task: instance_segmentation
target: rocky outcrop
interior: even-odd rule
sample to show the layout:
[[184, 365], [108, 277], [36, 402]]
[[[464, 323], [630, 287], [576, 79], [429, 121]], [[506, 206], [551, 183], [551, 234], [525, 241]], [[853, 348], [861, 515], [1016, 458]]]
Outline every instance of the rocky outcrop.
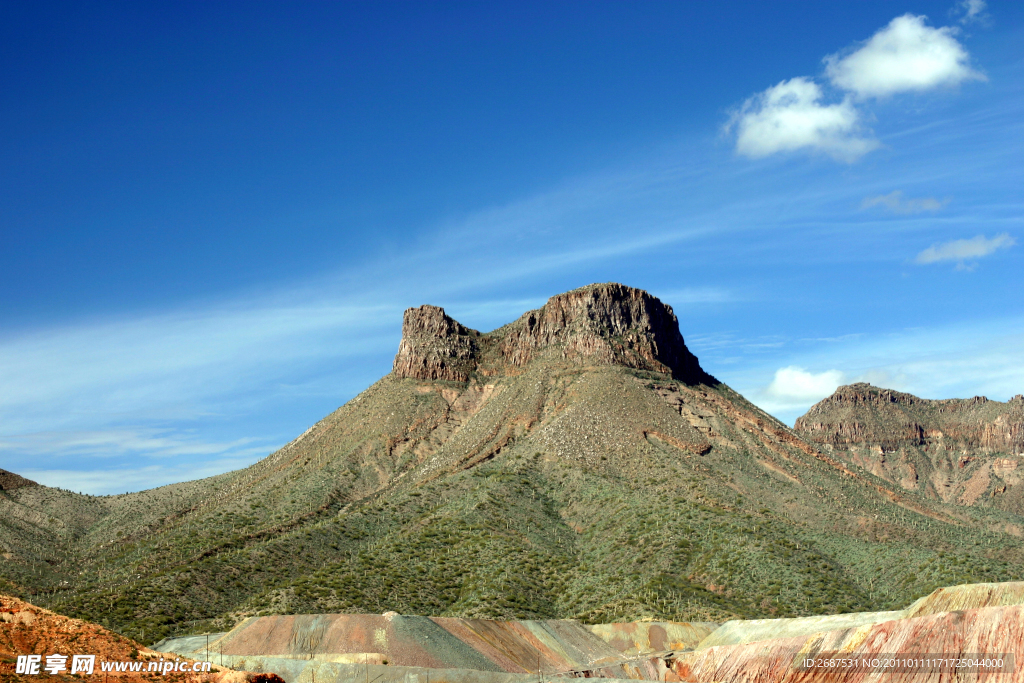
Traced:
[[645, 291], [613, 283], [592, 285], [552, 297], [542, 308], [528, 312], [514, 322], [487, 334], [468, 329], [446, 315], [441, 307], [427, 306], [408, 309], [405, 314], [402, 340], [394, 364], [394, 373], [400, 377], [465, 381], [478, 368], [485, 374], [513, 374], [539, 357], [554, 357], [575, 364], [613, 364], [665, 373], [690, 384], [715, 382], [700, 367], [697, 359], [685, 346], [676, 317], [671, 308]]
[[7, 470], [0, 469], [0, 491], [16, 489], [31, 486], [39, 486], [36, 482], [27, 479]]
[[502, 355], [511, 366], [522, 367], [548, 347], [559, 347], [567, 360], [597, 364], [612, 364], [667, 373], [688, 383], [696, 383], [710, 379], [700, 367], [697, 359], [686, 347], [679, 329], [678, 320], [670, 307], [644, 291], [613, 283], [589, 286], [552, 297], [542, 309], [528, 312], [508, 327], [500, 346]]
[[393, 372], [400, 377], [434, 380], [466, 381], [476, 368], [478, 347], [476, 341], [480, 333], [463, 326], [448, 316], [442, 308], [429, 305], [406, 309], [403, 321], [403, 336], [393, 364]]

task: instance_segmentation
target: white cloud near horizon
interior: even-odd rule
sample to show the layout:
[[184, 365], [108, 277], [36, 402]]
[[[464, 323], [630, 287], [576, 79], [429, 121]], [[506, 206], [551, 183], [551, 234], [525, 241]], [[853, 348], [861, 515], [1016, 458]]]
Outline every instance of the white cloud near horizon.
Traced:
[[861, 98], [882, 98], [899, 93], [953, 86], [968, 80], [984, 80], [985, 76], [971, 68], [969, 54], [955, 37], [958, 29], [954, 27], [933, 28], [924, 24], [927, 17], [906, 14], [896, 18], [864, 43], [860, 48], [844, 56], [833, 54], [825, 58], [826, 72], [832, 84]]
[[748, 99], [727, 125], [726, 131], [736, 130], [736, 149], [739, 154], [753, 158], [764, 157], [775, 153], [807, 149], [820, 151], [839, 160], [853, 161], [877, 147], [879, 143], [864, 133], [858, 112], [849, 100], [831, 104], [822, 103], [823, 93], [820, 86], [807, 78], [799, 77], [782, 82]]
[[146, 490], [170, 484], [197, 480], [244, 468], [252, 464], [252, 459], [236, 458], [222, 458], [197, 464], [193, 462], [173, 464], [151, 464], [134, 468], [120, 468], [96, 470], [50, 469], [23, 469], [18, 474], [43, 485], [91, 495], [111, 495]]
[[902, 190], [896, 190], [888, 194], [868, 197], [863, 200], [860, 208], [863, 210], [880, 206], [892, 213], [902, 215], [909, 215], [927, 212], [936, 212], [942, 209], [949, 202], [948, 198], [941, 201], [933, 197], [913, 198], [904, 198]]
[[928, 264], [949, 261], [962, 262], [987, 256], [1001, 249], [1006, 249], [1016, 244], [1016, 240], [1007, 233], [1003, 233], [987, 239], [984, 235], [978, 235], [972, 238], [955, 240], [931, 246], [919, 253], [915, 259], [918, 264]]
[[[768, 360], [756, 371], [751, 368], [740, 370], [737, 375], [716, 372], [717, 376], [764, 410], [790, 425], [815, 403], [831, 394], [838, 385], [866, 381], [879, 387], [903, 391], [928, 399], [965, 398], [981, 395], [1003, 402], [1024, 391], [1024, 317], [1016, 316], [1000, 320], [962, 322], [933, 327], [860, 335], [840, 343], [824, 342], [809, 347], [805, 344], [779, 358]], [[818, 373], [807, 367], [830, 368]]]
[[15, 450], [27, 454], [47, 455], [53, 458], [66, 456], [111, 458], [127, 454], [152, 458], [172, 458], [176, 456], [211, 456], [229, 453], [235, 456], [265, 455], [277, 449], [282, 444], [259, 443], [259, 438], [247, 437], [224, 442], [205, 441], [193, 438], [176, 430], [132, 427], [106, 430], [56, 432], [37, 432], [24, 434], [0, 435], [0, 450]]
[[817, 402], [834, 392], [837, 387], [843, 384], [845, 377], [844, 373], [838, 370], [832, 369], [817, 373], [810, 372], [803, 368], [796, 366], [787, 366], [777, 370], [772, 381], [764, 391], [764, 395], [771, 401], [777, 404], [795, 404], [800, 405], [810, 402]]

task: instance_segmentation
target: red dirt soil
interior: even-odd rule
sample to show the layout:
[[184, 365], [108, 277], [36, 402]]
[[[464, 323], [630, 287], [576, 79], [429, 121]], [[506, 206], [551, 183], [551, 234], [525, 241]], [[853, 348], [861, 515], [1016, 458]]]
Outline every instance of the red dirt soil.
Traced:
[[[170, 672], [166, 675], [150, 672], [101, 672], [100, 661], [144, 661], [168, 659], [168, 655], [154, 652], [138, 643], [95, 624], [65, 617], [10, 596], [0, 595], [0, 682], [17, 681], [71, 681], [116, 679], [119, 683], [163, 681], [170, 683], [284, 683], [277, 675], [237, 671], [216, 666], [210, 673]], [[53, 675], [41, 670], [39, 675], [15, 674], [17, 655], [42, 654], [44, 667], [46, 655], [59, 654], [68, 656], [68, 670], [72, 654], [96, 655], [96, 664], [92, 675], [64, 673]]]

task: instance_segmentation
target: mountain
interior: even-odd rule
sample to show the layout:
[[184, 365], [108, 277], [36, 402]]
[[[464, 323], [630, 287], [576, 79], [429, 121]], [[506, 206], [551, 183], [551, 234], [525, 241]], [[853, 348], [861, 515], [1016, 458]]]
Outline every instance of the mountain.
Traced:
[[928, 400], [908, 394], [860, 383], [841, 387], [831, 396], [818, 403], [796, 421], [795, 430], [807, 440], [818, 444], [844, 461], [908, 490], [939, 500], [960, 505], [993, 507], [1018, 513], [1024, 511], [1024, 455], [1024, 396], [1018, 395], [1004, 403], [978, 396], [968, 399]]
[[899, 607], [941, 585], [1021, 578], [1024, 519], [1011, 510], [962, 506], [908, 491], [811, 443], [704, 371], [685, 343], [672, 309], [645, 291], [602, 283], [554, 296], [543, 307], [487, 334], [467, 328], [433, 305], [407, 310], [393, 371], [269, 457], [241, 471], [131, 494], [93, 498], [32, 484], [0, 492], [1, 576], [12, 590], [56, 610], [102, 623], [146, 642], [194, 630], [225, 631], [248, 615], [385, 612], [444, 617], [533, 619], [574, 618], [591, 624], [633, 620], [716, 621], [740, 617], [787, 617]]

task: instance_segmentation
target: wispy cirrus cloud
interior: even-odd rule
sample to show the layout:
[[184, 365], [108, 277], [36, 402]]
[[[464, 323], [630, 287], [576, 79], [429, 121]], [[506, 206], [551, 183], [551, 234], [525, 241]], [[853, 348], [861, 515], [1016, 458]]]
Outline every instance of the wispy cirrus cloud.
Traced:
[[990, 238], [980, 235], [967, 239], [954, 240], [930, 246], [918, 254], [915, 260], [918, 264], [929, 264], [950, 261], [955, 261], [962, 265], [969, 261], [978, 259], [992, 254], [1001, 249], [1006, 249], [1016, 244], [1016, 240], [1007, 233], [1003, 233]]
[[869, 209], [875, 207], [881, 207], [893, 214], [908, 215], [930, 212], [937, 212], [948, 204], [949, 199], [938, 200], [932, 197], [906, 198], [900, 189], [887, 194], [865, 198], [861, 203], [861, 210]]
[[712, 304], [733, 302], [737, 300], [736, 295], [728, 289], [717, 287], [690, 287], [681, 289], [660, 290], [653, 293], [661, 299], [673, 305], [678, 306], [701, 304]]
[[[314, 402], [316, 394], [353, 395], [381, 373], [362, 359], [391, 346], [401, 321], [399, 303], [368, 305], [359, 300], [326, 300], [298, 292], [126, 319], [94, 321], [0, 337], [0, 462], [7, 468], [46, 484], [95, 494], [156, 486], [242, 467], [268, 454], [336, 404], [332, 399], [297, 426], [285, 416], [275, 422], [261, 405], [269, 400], [281, 407], [291, 402]], [[259, 429], [234, 427], [256, 413], [263, 416]]]
[[[276, 368], [293, 367], [307, 360], [352, 356], [371, 349], [394, 329], [394, 319], [379, 314], [402, 309], [396, 304], [365, 305], [352, 301], [300, 300], [287, 302], [263, 300], [229, 304], [130, 319], [101, 321], [0, 339], [0, 411], [7, 433], [31, 432], [6, 413], [14, 410], [22, 419], [38, 410], [50, 416], [63, 410], [63, 424], [75, 424], [88, 414], [136, 415], [141, 404], [197, 414], [210, 410], [217, 396], [250, 384], [256, 371], [266, 380]], [[343, 333], [348, 337], [342, 345], [332, 338]]]
[[985, 0], [961, 0], [950, 12], [951, 16], [958, 17], [959, 22], [966, 25], [988, 21], [989, 15], [984, 11], [988, 8]]
[[143, 466], [88, 470], [54, 468], [22, 469], [19, 474], [46, 486], [55, 487], [92, 495], [109, 495], [150, 489], [169, 484], [204, 478], [243, 468], [251, 464], [252, 460], [245, 458], [216, 458], [199, 463], [188, 461], [169, 463], [147, 464]]
[[60, 457], [64, 456], [112, 458], [131, 453], [137, 457], [164, 458], [183, 456], [217, 456], [229, 454], [239, 457], [247, 457], [259, 454], [265, 455], [283, 444], [273, 444], [254, 437], [248, 437], [222, 442], [200, 440], [170, 429], [144, 428], [130, 428], [86, 431], [40, 432], [0, 436], [0, 450]]

